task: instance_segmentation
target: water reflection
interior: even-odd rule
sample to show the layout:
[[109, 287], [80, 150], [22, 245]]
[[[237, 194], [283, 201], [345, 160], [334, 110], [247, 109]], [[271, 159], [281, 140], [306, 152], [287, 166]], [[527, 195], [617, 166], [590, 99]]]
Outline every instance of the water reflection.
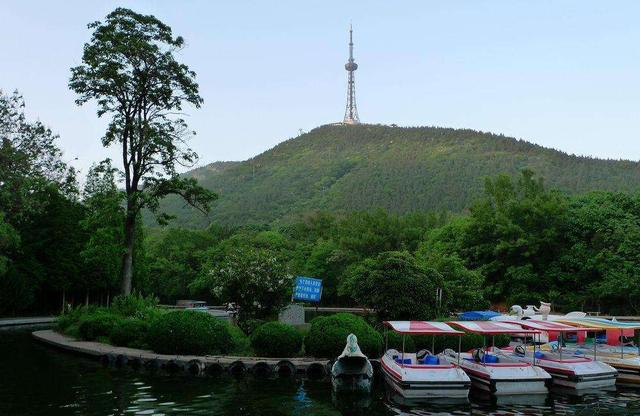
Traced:
[[330, 383], [292, 378], [278, 379], [263, 379], [222, 377], [216, 378], [199, 378], [156, 375], [130, 369], [104, 369], [99, 363], [59, 352], [33, 342], [28, 333], [2, 332], [0, 336], [0, 396], [0, 415], [177, 415], [270, 416], [274, 415], [317, 416], [464, 415], [625, 415], [640, 414], [640, 395], [637, 389], [619, 389], [609, 392], [597, 391], [585, 392], [579, 395], [572, 391], [553, 390], [549, 395], [535, 397], [495, 398], [474, 392], [469, 403], [421, 402], [409, 402], [385, 389], [379, 380], [371, 396], [336, 395], [331, 393]]

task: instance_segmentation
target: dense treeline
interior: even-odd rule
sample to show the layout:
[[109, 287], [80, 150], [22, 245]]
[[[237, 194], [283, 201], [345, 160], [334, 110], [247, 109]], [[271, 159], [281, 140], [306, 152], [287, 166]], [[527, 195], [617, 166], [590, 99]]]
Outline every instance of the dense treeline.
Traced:
[[[395, 214], [383, 209], [368, 211], [310, 211], [296, 221], [276, 221], [266, 225], [224, 226], [215, 224], [200, 230], [179, 228], [149, 229], [136, 228], [133, 288], [140, 293], [157, 295], [164, 304], [188, 297], [204, 298], [213, 303], [234, 302], [240, 304], [242, 322], [271, 317], [289, 298], [294, 275], [314, 276], [324, 279], [323, 305], [364, 305], [375, 309], [381, 318], [429, 318], [456, 310], [484, 308], [491, 303], [534, 303], [548, 300], [560, 309], [596, 310], [618, 314], [640, 312], [640, 194], [600, 191], [571, 195], [547, 187], [532, 171], [524, 169], [517, 175], [496, 175], [485, 180], [483, 193], [469, 206], [467, 215], [453, 215], [445, 211]], [[26, 120], [20, 95], [0, 95], [2, 145], [0, 155], [0, 314], [59, 310], [63, 304], [106, 303], [120, 289], [125, 211], [125, 193], [117, 187], [118, 173], [109, 160], [93, 165], [80, 191], [73, 169], [68, 168], [55, 144], [56, 136], [40, 123]]]
[[484, 177], [507, 173], [515, 176], [523, 169], [530, 169], [545, 178], [549, 185], [570, 194], [582, 193], [593, 190], [635, 192], [640, 182], [640, 170], [636, 162], [597, 159], [572, 155], [512, 138], [478, 131], [430, 127], [405, 128], [375, 125], [341, 126], [321, 126], [298, 137], [288, 140], [253, 158], [242, 162], [215, 163], [191, 172], [203, 186], [225, 196], [214, 204], [210, 218], [206, 218], [177, 199], [169, 198], [163, 203], [166, 211], [177, 216], [175, 225], [197, 227], [207, 226], [209, 221], [224, 224], [270, 223], [275, 220], [286, 222], [298, 221], [303, 214], [314, 209], [342, 212], [379, 208], [399, 214], [421, 211], [448, 210], [454, 212], [464, 212], [482, 193]]
[[[469, 209], [469, 215], [457, 216], [430, 213], [395, 215], [383, 211], [357, 212], [336, 216], [326, 212], [317, 212], [294, 224], [269, 227], [248, 227], [225, 229], [215, 226], [205, 230], [171, 229], [156, 233], [147, 239], [150, 269], [154, 282], [148, 286], [165, 301], [170, 302], [187, 293], [206, 297], [215, 302], [237, 299], [243, 292], [241, 288], [217, 298], [210, 277], [222, 263], [236, 271], [240, 277], [253, 275], [241, 261], [233, 265], [224, 262], [230, 255], [247, 260], [259, 252], [268, 254], [286, 266], [286, 273], [324, 278], [323, 303], [346, 305], [359, 304], [392, 311], [395, 317], [431, 316], [445, 311], [485, 307], [490, 302], [507, 304], [549, 301], [562, 310], [595, 310], [619, 314], [640, 312], [638, 297], [640, 288], [640, 195], [601, 191], [572, 196], [545, 187], [542, 180], [527, 169], [517, 176], [501, 175], [486, 180], [483, 194]], [[436, 287], [444, 288], [442, 304], [434, 301]]]
[[[83, 191], [79, 189], [75, 171], [64, 163], [61, 152], [56, 144], [57, 136], [41, 123], [27, 120], [24, 113], [24, 101], [18, 93], [4, 94], [0, 93], [0, 314], [39, 313], [60, 310], [65, 303], [108, 302], [109, 296], [117, 290], [120, 270], [123, 225], [122, 194], [116, 187], [115, 172], [108, 160], [94, 166], [89, 173]], [[145, 272], [144, 261], [136, 259], [141, 265], [138, 276]], [[142, 236], [140, 228], [136, 235], [141, 247]], [[145, 255], [141, 249], [138, 258]]]

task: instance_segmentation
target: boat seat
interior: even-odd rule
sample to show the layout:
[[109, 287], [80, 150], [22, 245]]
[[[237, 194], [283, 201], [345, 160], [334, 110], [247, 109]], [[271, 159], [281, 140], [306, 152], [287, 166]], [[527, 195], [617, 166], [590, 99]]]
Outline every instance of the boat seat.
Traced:
[[543, 359], [545, 358], [545, 354], [544, 353], [540, 351], [536, 351], [535, 354], [534, 353], [536, 359]]
[[426, 355], [423, 360], [418, 360], [419, 365], [420, 364], [427, 365], [437, 365], [439, 364], [439, 360], [437, 356], [431, 355]]
[[411, 358], [406, 358], [403, 360], [400, 358], [396, 358], [395, 361], [399, 364], [412, 364], [412, 362]]
[[485, 363], [497, 363], [499, 362], [499, 358], [495, 355], [489, 354], [485, 354], [482, 361]]

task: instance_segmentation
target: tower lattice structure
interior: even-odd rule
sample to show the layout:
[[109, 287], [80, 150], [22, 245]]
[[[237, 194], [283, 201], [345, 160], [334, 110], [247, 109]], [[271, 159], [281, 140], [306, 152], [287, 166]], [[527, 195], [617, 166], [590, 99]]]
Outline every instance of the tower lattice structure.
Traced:
[[357, 109], [355, 93], [355, 79], [354, 72], [357, 70], [358, 66], [355, 62], [353, 56], [353, 33], [352, 26], [350, 26], [349, 35], [350, 40], [349, 45], [349, 57], [348, 61], [345, 65], [345, 69], [347, 70], [348, 74], [347, 100], [343, 124], [359, 124], [360, 122]]

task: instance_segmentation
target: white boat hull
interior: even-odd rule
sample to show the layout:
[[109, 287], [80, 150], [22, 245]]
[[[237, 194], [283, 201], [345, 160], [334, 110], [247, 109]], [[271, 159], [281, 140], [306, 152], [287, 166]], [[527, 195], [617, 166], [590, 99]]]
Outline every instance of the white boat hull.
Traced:
[[610, 387], [615, 385], [618, 372], [612, 367], [605, 363], [582, 357], [576, 357], [568, 356], [560, 357], [559, 354], [551, 353], [545, 353], [543, 358], [536, 358], [535, 363], [533, 359], [533, 352], [531, 351], [524, 355], [517, 354], [510, 351], [497, 350], [497, 355], [507, 357], [521, 362], [532, 364], [544, 370], [551, 375], [553, 385], [576, 389], [593, 389]]
[[[551, 377], [545, 370], [523, 363], [518, 363], [514, 361], [498, 364], [490, 364], [477, 362], [471, 359], [471, 354], [466, 353], [462, 353], [460, 359], [460, 366], [468, 375], [472, 382], [472, 386], [495, 395], [529, 395], [544, 394], [548, 393], [548, 384], [550, 384]], [[447, 352], [439, 355], [443, 358], [454, 364], [458, 362], [457, 354], [453, 352]]]
[[403, 397], [409, 399], [464, 399], [468, 397], [471, 381], [463, 371], [447, 362], [440, 365], [400, 365], [392, 358], [393, 354], [388, 352], [381, 358], [381, 366], [387, 386]]

